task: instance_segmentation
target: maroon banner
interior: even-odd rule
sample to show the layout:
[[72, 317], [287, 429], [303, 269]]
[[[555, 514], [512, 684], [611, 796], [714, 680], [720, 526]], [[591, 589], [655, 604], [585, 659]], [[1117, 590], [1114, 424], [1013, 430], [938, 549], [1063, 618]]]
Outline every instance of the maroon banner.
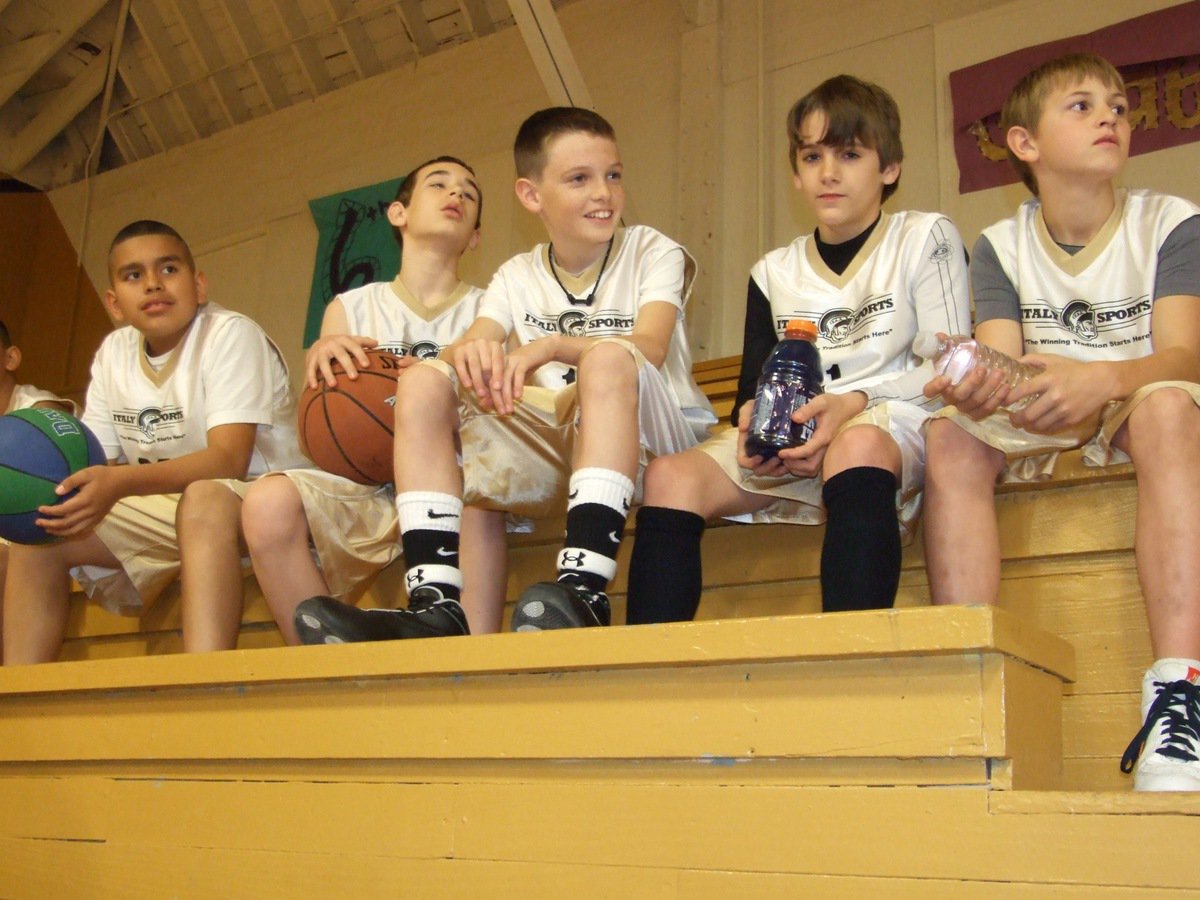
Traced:
[[966, 193], [1016, 182], [1018, 178], [1005, 156], [1005, 136], [999, 132], [999, 111], [1010, 90], [1023, 75], [1041, 63], [1069, 52], [1092, 51], [1110, 60], [1126, 80], [1132, 122], [1131, 156], [1200, 140], [1200, 0], [1193, 1], [1121, 22], [1096, 31], [1023, 49], [950, 73], [955, 153], [960, 173], [959, 192]]

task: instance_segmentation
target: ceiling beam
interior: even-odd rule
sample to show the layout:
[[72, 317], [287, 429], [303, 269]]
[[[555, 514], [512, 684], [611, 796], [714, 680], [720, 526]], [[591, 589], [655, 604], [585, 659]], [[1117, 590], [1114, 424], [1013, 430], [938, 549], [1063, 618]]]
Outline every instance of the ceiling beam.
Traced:
[[293, 0], [271, 0], [271, 4], [292, 41], [291, 46], [305, 74], [315, 97], [333, 90], [334, 86], [314, 36], [309, 35], [309, 29], [302, 10]]
[[482, 37], [495, 32], [495, 25], [487, 9], [486, 0], [459, 0], [459, 5], [466, 16], [476, 37]]
[[383, 66], [377, 54], [363, 22], [351, 7], [349, 0], [326, 0], [327, 6], [350, 56], [352, 62], [360, 78], [368, 78], [383, 71]]
[[437, 49], [437, 42], [426, 18], [419, 0], [400, 0], [397, 11], [420, 55], [425, 56], [433, 54]]
[[132, 115], [140, 109], [150, 128], [151, 136], [157, 138], [160, 150], [164, 150], [183, 144], [183, 138], [175, 124], [164, 99], [149, 83], [141, 66], [131, 64], [129, 54], [123, 53], [118, 63], [118, 73], [127, 90], [133, 97], [133, 110], [126, 114]]
[[27, 81], [103, 8], [107, 0], [79, 0], [72, 3], [60, 2], [49, 6], [53, 11], [44, 31], [0, 49], [0, 107], [9, 101]]
[[263, 37], [244, 0], [222, 0], [222, 6], [263, 93], [266, 105], [274, 111], [291, 105], [293, 101], [272, 58], [268, 53]]
[[534, 63], [552, 102], [557, 105], [594, 108], [593, 100], [552, 6], [550, 0], [508, 0], [509, 6]]
[[197, 137], [205, 137], [214, 132], [207, 114], [207, 103], [188, 69], [170, 38], [157, 7], [152, 0], [136, 0], [131, 11], [134, 21], [147, 47], [162, 70], [169, 86], [166, 95], [173, 92], [180, 103], [187, 119]]
[[10, 140], [1, 165], [8, 171], [16, 173], [21, 171], [104, 90], [110, 48], [105, 48], [100, 55], [90, 60], [87, 66], [64, 87], [37, 100], [32, 119]]
[[239, 124], [250, 120], [250, 112], [242, 96], [235, 71], [230, 67], [203, 14], [193, 0], [174, 0], [174, 6], [191, 41], [211, 78], [227, 118], [231, 123]]

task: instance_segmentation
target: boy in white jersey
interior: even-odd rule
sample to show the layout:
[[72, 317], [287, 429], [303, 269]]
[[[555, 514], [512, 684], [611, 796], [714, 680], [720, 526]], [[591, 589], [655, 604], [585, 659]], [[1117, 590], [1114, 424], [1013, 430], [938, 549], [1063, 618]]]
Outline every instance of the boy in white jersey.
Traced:
[[[932, 380], [925, 391], [955, 404], [928, 428], [929, 481], [925, 541], [931, 586], [935, 603], [996, 603], [999, 594], [1000, 554], [992, 491], [997, 477], [1031, 478], [1051, 471], [1058, 450], [1082, 446], [1085, 461], [1096, 466], [1133, 460], [1139, 478], [1135, 552], [1156, 661], [1143, 678], [1143, 727], [1126, 752], [1122, 770], [1136, 768], [1134, 786], [1140, 790], [1199, 790], [1197, 721], [1200, 714], [1200, 488], [1200, 408], [1200, 209], [1185, 200], [1149, 192], [1115, 190], [1112, 181], [1127, 159], [1130, 130], [1123, 78], [1106, 60], [1090, 54], [1074, 54], [1047, 63], [1026, 75], [1012, 91], [1001, 114], [1010, 160], [1034, 195], [1014, 216], [983, 231], [970, 264], [979, 341], [1035, 364], [1044, 371], [1013, 391], [981, 373], [952, 388], [944, 377]], [[1008, 416], [998, 407], [1036, 396], [1029, 406]]]
[[[965, 257], [957, 229], [941, 215], [916, 212], [882, 213], [882, 204], [897, 188], [903, 155], [898, 108], [888, 93], [878, 86], [844, 75], [829, 79], [796, 102], [786, 119], [793, 183], [816, 214], [816, 231], [766, 255], [753, 267], [749, 281], [741, 375], [732, 428], [685, 453], [652, 461], [646, 475], [645, 504], [639, 511], [629, 582], [627, 621], [632, 624], [692, 619], [701, 596], [701, 537], [707, 521], [723, 516], [753, 522], [827, 523], [820, 570], [824, 611], [883, 608], [893, 604], [899, 578], [902, 531], [909, 532], [919, 510], [924, 464], [922, 425], [936, 404], [925, 400], [920, 390], [929, 378], [909, 349], [916, 331], [964, 327], [969, 318]], [[827, 392], [794, 411], [794, 422], [815, 421], [814, 436], [801, 447], [785, 449], [769, 462], [747, 453], [745, 444], [757, 379], [766, 358], [793, 317], [816, 323]]]
[[[396, 428], [410, 439], [396, 444], [397, 503], [406, 562], [410, 609], [392, 611], [392, 628], [361, 629], [364, 612], [324, 602], [308, 609], [327, 636], [406, 637], [436, 629], [454, 617], [462, 582], [456, 559], [464, 498], [523, 515], [544, 516], [567, 506], [567, 533], [559, 561], [559, 580], [532, 586], [517, 602], [514, 629], [608, 624], [610, 612], [604, 589], [615, 572], [617, 551], [643, 453], [673, 452], [694, 443], [714, 419], [709, 404], [691, 378], [689, 353], [682, 323], [694, 266], [683, 247], [645, 225], [617, 229], [624, 202], [622, 167], [612, 126], [593, 111], [552, 107], [532, 115], [521, 125], [514, 146], [519, 201], [544, 222], [550, 241], [510, 260], [493, 277], [473, 327], [439, 361], [411, 367], [398, 379]], [[461, 441], [462, 468], [455, 456]]]
[[[404, 365], [434, 356], [467, 331], [477, 312], [482, 291], [461, 281], [457, 271], [461, 255], [478, 244], [483, 198], [473, 170], [458, 158], [444, 156], [424, 162], [405, 176], [387, 213], [401, 251], [401, 268], [395, 280], [366, 285], [336, 296], [325, 309], [320, 338], [308, 349], [305, 377], [312, 388], [323, 378], [330, 385], [337, 383], [330, 364], [337, 359], [350, 379], [370, 363], [364, 349], [374, 347], [396, 354]], [[390, 486], [366, 486], [311, 467], [260, 479], [246, 494], [242, 520], [257, 579], [287, 643], [300, 643], [294, 622], [295, 609], [305, 598], [330, 594], [352, 602], [377, 572], [394, 560], [399, 551], [396, 513]], [[504, 599], [505, 543], [503, 514], [470, 507], [464, 514], [468, 592], [465, 600], [471, 632], [498, 631]]]
[[112, 610], [135, 615], [181, 573], [185, 650], [205, 650], [227, 645], [222, 625], [211, 613], [221, 601], [219, 576], [232, 571], [240, 581], [237, 509], [217, 519], [195, 515], [181, 494], [191, 483], [212, 478], [241, 479], [301, 463], [286, 367], [277, 348], [252, 320], [207, 301], [207, 282], [179, 234], [163, 223], [143, 219], [125, 227], [114, 239], [109, 252], [110, 289], [104, 295], [109, 313], [122, 326], [105, 338], [94, 359], [83, 419], [99, 439], [111, 464], [86, 468], [65, 479], [56, 490], [61, 495], [79, 492], [56, 506], [41, 507], [39, 524], [62, 541], [42, 546], [11, 546], [5, 594], [4, 656], [6, 665], [54, 660], [64, 637], [72, 572], [90, 595]]

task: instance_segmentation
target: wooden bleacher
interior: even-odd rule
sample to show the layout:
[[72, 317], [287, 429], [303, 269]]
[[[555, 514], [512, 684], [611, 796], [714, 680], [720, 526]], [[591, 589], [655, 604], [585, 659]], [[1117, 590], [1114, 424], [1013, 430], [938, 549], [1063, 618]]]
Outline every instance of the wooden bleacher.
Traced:
[[[997, 492], [1004, 558], [1000, 608], [929, 608], [920, 537], [906, 550], [897, 610], [818, 616], [821, 528], [719, 525], [705, 532], [705, 594], [696, 623], [533, 635], [498, 635], [392, 644], [280, 649], [264, 603], [252, 588], [238, 652], [180, 655], [178, 603], [170, 599], [132, 621], [75, 603], [64, 664], [0, 671], [0, 896], [241, 896], [1004, 897], [1186, 896], [1200, 890], [1200, 872], [1190, 863], [1200, 809], [1189, 797], [1134, 795], [1116, 762], [1138, 724], [1137, 689], [1150, 652], [1132, 553], [1135, 484], [1128, 466], [1096, 473], [1070, 458], [1053, 480]], [[511, 539], [509, 597], [552, 570], [562, 522]], [[737, 358], [698, 364], [697, 376], [724, 417], [736, 391]], [[400, 592], [401, 572], [384, 572], [365, 602], [388, 605]], [[623, 621], [627, 540], [613, 592], [615, 618]]]

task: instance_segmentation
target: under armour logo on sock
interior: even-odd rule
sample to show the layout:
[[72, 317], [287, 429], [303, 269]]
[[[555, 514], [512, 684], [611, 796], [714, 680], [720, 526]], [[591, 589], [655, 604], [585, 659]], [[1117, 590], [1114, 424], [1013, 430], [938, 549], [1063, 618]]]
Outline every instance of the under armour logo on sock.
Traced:
[[560, 561], [560, 566], [572, 565], [578, 568], [582, 568], [587, 553], [581, 551], [576, 554], [571, 554], [565, 551], [561, 554]]
[[415, 571], [406, 574], [406, 584], [409, 589], [424, 583], [423, 569], [418, 567]]
[[432, 509], [427, 509], [427, 517], [432, 520], [451, 518], [458, 518], [458, 514], [454, 513], [437, 513]]

